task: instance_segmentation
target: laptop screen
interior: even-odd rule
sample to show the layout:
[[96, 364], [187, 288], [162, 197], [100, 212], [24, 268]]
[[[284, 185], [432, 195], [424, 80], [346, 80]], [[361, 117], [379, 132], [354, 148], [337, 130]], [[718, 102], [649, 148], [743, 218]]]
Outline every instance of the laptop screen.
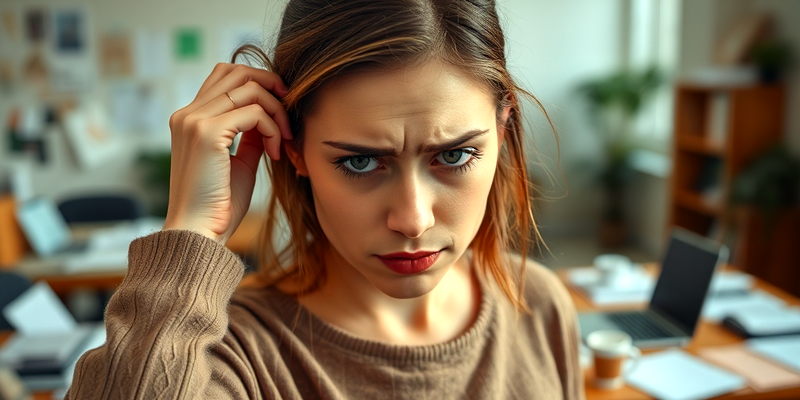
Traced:
[[47, 256], [53, 254], [69, 245], [71, 238], [69, 229], [62, 215], [53, 201], [44, 197], [39, 197], [27, 201], [20, 206], [17, 210], [17, 219], [29, 242], [38, 256]]
[[722, 257], [725, 262], [728, 254], [725, 249], [705, 238], [683, 230], [675, 230], [672, 235], [663, 261], [660, 275], [651, 300], [650, 307], [667, 315], [687, 329], [689, 333], [693, 333], [700, 315], [718, 260]]

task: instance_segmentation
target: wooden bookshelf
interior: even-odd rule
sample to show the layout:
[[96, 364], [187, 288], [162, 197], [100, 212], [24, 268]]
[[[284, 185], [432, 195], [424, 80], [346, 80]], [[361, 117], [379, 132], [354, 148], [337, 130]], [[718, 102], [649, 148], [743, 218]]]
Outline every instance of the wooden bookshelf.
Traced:
[[728, 192], [732, 180], [747, 164], [764, 151], [782, 139], [785, 107], [785, 89], [781, 86], [754, 85], [737, 87], [727, 86], [708, 86], [693, 84], [678, 84], [675, 89], [675, 105], [673, 147], [673, 167], [669, 208], [669, 220], [672, 226], [677, 225], [705, 235], [724, 231], [730, 222], [727, 217]]

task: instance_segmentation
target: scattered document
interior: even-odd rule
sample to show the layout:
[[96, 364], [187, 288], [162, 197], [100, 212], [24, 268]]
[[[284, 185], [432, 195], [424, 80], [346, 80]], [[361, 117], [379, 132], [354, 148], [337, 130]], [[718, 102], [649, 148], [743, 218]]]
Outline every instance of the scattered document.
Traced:
[[112, 227], [95, 230], [89, 238], [87, 251], [71, 255], [65, 258], [62, 268], [64, 273], [71, 274], [90, 272], [99, 272], [110, 271], [117, 272], [126, 270], [128, 250], [131, 242], [137, 238], [145, 236], [158, 231], [163, 227], [164, 218], [141, 218], [134, 221], [120, 223]]
[[[572, 268], [569, 273], [569, 283], [596, 305], [608, 305], [634, 303], [648, 303], [658, 280], [639, 265], [629, 271], [630, 276], [626, 278], [626, 285], [612, 286], [602, 284], [601, 272], [593, 267]], [[746, 294], [753, 286], [753, 277], [748, 274], [736, 271], [722, 271], [713, 276], [709, 289], [710, 297], [718, 296], [725, 297], [732, 293]], [[718, 315], [717, 307], [712, 306], [710, 313], [716, 322], [721, 320], [725, 315]], [[719, 304], [724, 307], [724, 301]]]
[[625, 279], [626, 285], [614, 286], [603, 285], [600, 271], [592, 267], [585, 268], [574, 268], [570, 270], [569, 277], [569, 282], [591, 301], [597, 305], [605, 305], [635, 303], [645, 303], [649, 301], [652, 296], [653, 289], [655, 285], [655, 279], [642, 268], [638, 267], [631, 269], [630, 276]]
[[2, 312], [17, 332], [0, 348], [0, 367], [14, 369], [29, 390], [51, 390], [66, 387], [70, 384], [77, 360], [85, 351], [102, 345], [105, 340], [105, 329], [103, 324], [78, 324], [45, 282], [41, 282], [32, 286], [4, 308]]
[[752, 276], [743, 272], [733, 271], [722, 271], [715, 274], [710, 285], [709, 291], [713, 294], [718, 294], [736, 292], [746, 292], [753, 288], [754, 280]]
[[791, 371], [752, 353], [744, 345], [735, 345], [701, 349], [699, 354], [704, 358], [718, 365], [743, 376], [748, 380], [751, 387], [755, 390], [761, 392], [777, 390], [789, 387], [800, 386], [800, 374]]
[[74, 331], [77, 325], [74, 319], [46, 282], [39, 282], [32, 286], [5, 307], [2, 311], [5, 317], [20, 335], [32, 335], [68, 333]]
[[785, 302], [779, 298], [763, 290], [755, 290], [751, 292], [738, 295], [710, 296], [705, 302], [702, 314], [703, 318], [710, 322], [721, 322], [723, 318], [736, 311], [772, 309], [780, 309], [786, 306]]
[[91, 250], [102, 250], [123, 248], [127, 249], [132, 241], [137, 238], [142, 237], [161, 230], [165, 222], [163, 218], [141, 218], [134, 221], [118, 223], [112, 227], [94, 230], [88, 240], [88, 248]]
[[692, 400], [713, 397], [746, 387], [747, 383], [745, 378], [708, 363], [681, 350], [671, 349], [641, 357], [639, 364], [627, 378], [628, 384], [656, 398], [664, 400]]
[[757, 354], [779, 363], [795, 371], [800, 372], [800, 335], [782, 337], [768, 338], [751, 339], [746, 342], [749, 349]]
[[771, 336], [791, 334], [800, 334], [800, 307], [788, 307], [784, 308], [768, 307], [763, 307], [759, 308], [750, 308], [731, 311], [729, 317], [736, 321], [741, 328], [750, 336]]
[[68, 274], [73, 274], [91, 272], [125, 272], [127, 269], [127, 262], [128, 248], [111, 248], [113, 249], [93, 250], [73, 255], [66, 257], [62, 266], [63, 273]]

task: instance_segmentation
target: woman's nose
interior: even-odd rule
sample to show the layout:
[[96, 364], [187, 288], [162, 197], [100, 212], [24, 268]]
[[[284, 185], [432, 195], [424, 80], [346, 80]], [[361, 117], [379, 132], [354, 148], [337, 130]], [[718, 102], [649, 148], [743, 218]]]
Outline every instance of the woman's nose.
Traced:
[[434, 225], [433, 203], [434, 199], [433, 193], [426, 189], [420, 177], [403, 178], [397, 189], [393, 190], [388, 199], [389, 213], [387, 223], [389, 229], [401, 233], [409, 238], [417, 238]]

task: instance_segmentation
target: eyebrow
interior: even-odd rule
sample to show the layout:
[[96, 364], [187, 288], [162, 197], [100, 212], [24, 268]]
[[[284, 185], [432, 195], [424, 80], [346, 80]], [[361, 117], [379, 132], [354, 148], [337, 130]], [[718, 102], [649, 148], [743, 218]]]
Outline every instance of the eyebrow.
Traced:
[[[391, 147], [387, 148], [378, 148], [343, 142], [333, 141], [323, 141], [322, 143], [335, 148], [355, 153], [361, 155], [374, 157], [397, 156], [398, 154], [397, 150]], [[455, 148], [475, 138], [483, 135], [490, 131], [488, 129], [484, 130], [477, 129], [467, 132], [459, 137], [444, 143], [424, 145], [421, 152], [428, 153], [441, 152]]]

